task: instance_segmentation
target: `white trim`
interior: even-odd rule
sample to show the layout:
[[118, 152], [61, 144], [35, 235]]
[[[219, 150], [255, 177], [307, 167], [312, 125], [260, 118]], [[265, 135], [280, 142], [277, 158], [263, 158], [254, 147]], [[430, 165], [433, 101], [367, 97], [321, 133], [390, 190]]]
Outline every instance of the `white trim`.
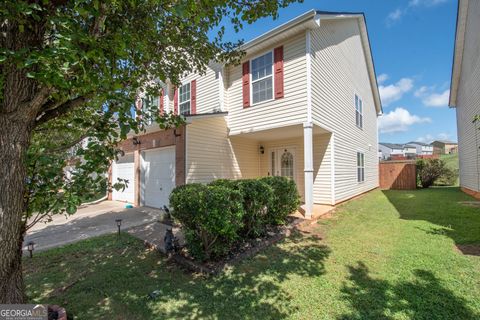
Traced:
[[465, 43], [465, 35], [467, 18], [468, 14], [469, 0], [459, 0], [457, 18], [453, 61], [451, 81], [449, 103], [449, 107], [455, 107], [457, 103], [457, 97], [458, 89], [461, 73], [464, 47]]
[[331, 205], [335, 205], [335, 156], [335, 133], [333, 132], [332, 131], [330, 140], [331, 146], [330, 150], [331, 154], [330, 156], [331, 160], [331, 166], [330, 170], [331, 176]]
[[293, 171], [294, 183], [295, 181], [296, 185], [298, 180], [296, 167], [297, 161], [297, 154], [296, 150], [297, 146], [293, 145], [283, 145], [279, 144], [279, 145], [270, 146], [267, 150], [268, 156], [269, 166], [269, 170], [272, 174], [272, 176], [276, 176], [273, 171], [271, 157], [271, 153], [274, 151], [283, 151], [286, 149], [292, 153], [294, 158]]
[[[191, 101], [192, 95], [191, 81], [190, 81], [179, 86], [178, 91], [178, 114], [180, 115], [184, 115], [181, 111], [181, 105], [187, 103], [188, 101], [189, 105], [189, 110], [188, 114], [191, 114], [192, 109], [192, 105]], [[181, 102], [180, 99], [181, 96], [180, 91], [182, 87], [186, 86], [189, 85], [189, 99], [185, 101]]]
[[224, 89], [223, 76], [224, 68], [225, 67], [221, 66], [219, 72], [218, 70], [218, 74], [219, 88], [218, 86], [219, 92], [219, 107], [220, 111], [224, 111]]
[[307, 72], [306, 76], [306, 80], [307, 102], [307, 122], [310, 123], [312, 122], [312, 99], [311, 78], [312, 69], [311, 66], [311, 31], [307, 29], [306, 34], [306, 72]]
[[[250, 106], [248, 107], [251, 107], [268, 102], [275, 100], [275, 83], [274, 74], [275, 76], [274, 63], [275, 59], [274, 54], [274, 49], [270, 49], [272, 50], [268, 50], [249, 59], [249, 86], [250, 102]], [[253, 103], [253, 90], [252, 69], [252, 61], [256, 59], [269, 53], [270, 51], [272, 55], [272, 62], [271, 67], [272, 71], [271, 75], [272, 79], [272, 98], [270, 99], [260, 101], [256, 103]], [[265, 78], [254, 80], [257, 82], [268, 78], [268, 76], [264, 77]]]
[[[363, 130], [364, 127], [363, 126], [364, 123], [363, 118], [363, 112], [364, 108], [363, 103], [363, 97], [355, 91], [354, 90], [353, 100], [353, 104], [355, 112], [355, 121], [356, 127], [362, 130]], [[358, 125], [356, 119], [357, 107], [355, 98], [358, 97], [358, 100], [361, 101], [362, 106], [360, 114], [362, 118], [361, 125], [361, 126]]]

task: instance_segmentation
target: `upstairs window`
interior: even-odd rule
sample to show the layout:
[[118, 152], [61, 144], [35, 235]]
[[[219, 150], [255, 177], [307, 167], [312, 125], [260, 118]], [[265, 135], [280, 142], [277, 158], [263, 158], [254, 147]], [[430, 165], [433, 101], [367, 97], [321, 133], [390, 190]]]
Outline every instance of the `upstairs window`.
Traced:
[[364, 153], [360, 152], [357, 152], [357, 181], [360, 182], [364, 182], [365, 176], [364, 156]]
[[251, 83], [252, 101], [253, 104], [273, 99], [273, 52], [271, 51], [261, 56], [251, 60], [251, 75], [252, 79]]
[[153, 123], [154, 117], [155, 112], [158, 110], [159, 101], [159, 97], [157, 96], [146, 96], [146, 97], [142, 99], [142, 116], [145, 121], [146, 125], [149, 125]]
[[355, 95], [355, 106], [356, 120], [356, 124], [361, 130], [363, 127], [363, 103], [360, 97], [356, 94]]
[[191, 113], [191, 88], [190, 83], [186, 83], [188, 84], [182, 85], [179, 89], [179, 110], [181, 115], [187, 115]]

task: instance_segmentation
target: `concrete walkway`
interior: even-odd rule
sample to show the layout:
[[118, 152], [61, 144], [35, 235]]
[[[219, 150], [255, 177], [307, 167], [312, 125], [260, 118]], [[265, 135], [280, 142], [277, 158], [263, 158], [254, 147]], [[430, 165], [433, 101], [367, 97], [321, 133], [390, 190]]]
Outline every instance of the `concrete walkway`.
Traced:
[[103, 201], [97, 204], [92, 204], [78, 210], [74, 215], [66, 217], [62, 215], [53, 216], [53, 221], [47, 223], [39, 222], [27, 232], [26, 238], [24, 244], [24, 251], [26, 248], [26, 244], [30, 241], [35, 242], [35, 251], [41, 251], [71, 243], [81, 240], [105, 234], [112, 233], [117, 231], [116, 219], [122, 219], [121, 229], [124, 231], [130, 228], [150, 224], [159, 220], [163, 212], [162, 210], [145, 207], [126, 209], [125, 203], [113, 201]]

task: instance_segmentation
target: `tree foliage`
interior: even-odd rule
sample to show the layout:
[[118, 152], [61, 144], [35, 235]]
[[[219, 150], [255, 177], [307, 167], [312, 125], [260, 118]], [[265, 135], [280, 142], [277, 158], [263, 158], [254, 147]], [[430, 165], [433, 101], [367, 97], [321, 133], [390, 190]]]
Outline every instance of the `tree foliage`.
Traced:
[[[157, 96], [160, 84], [169, 81], [177, 83], [182, 75], [192, 72], [203, 73], [210, 62], [217, 61], [234, 64], [242, 54], [238, 49], [241, 42], [223, 41], [224, 23], [229, 22], [239, 31], [243, 23], [250, 23], [261, 17], [277, 14], [278, 8], [287, 5], [290, 1], [107, 1], [78, 0], [74, 1], [5, 1], [1, 6], [2, 19], [9, 22], [9, 27], [13, 33], [40, 33], [41, 37], [35, 44], [24, 44], [17, 50], [8, 46], [1, 48], [0, 59], [2, 66], [1, 83], [9, 82], [7, 68], [14, 67], [22, 70], [27, 78], [36, 82], [35, 98], [15, 108], [35, 111], [34, 129], [27, 159], [28, 181], [25, 199], [25, 219], [35, 214], [74, 213], [83, 198], [92, 190], [97, 190], [105, 180], [101, 178], [118, 152], [114, 146], [131, 131], [138, 133], [145, 127], [145, 118], [140, 118], [141, 112], [133, 113], [132, 108], [140, 91]], [[183, 124], [182, 120], [170, 114], [155, 119], [162, 128]], [[63, 167], [75, 160], [75, 170], [67, 175]], [[8, 103], [2, 91], [0, 98], [2, 104]], [[154, 109], [147, 113], [157, 114]]]

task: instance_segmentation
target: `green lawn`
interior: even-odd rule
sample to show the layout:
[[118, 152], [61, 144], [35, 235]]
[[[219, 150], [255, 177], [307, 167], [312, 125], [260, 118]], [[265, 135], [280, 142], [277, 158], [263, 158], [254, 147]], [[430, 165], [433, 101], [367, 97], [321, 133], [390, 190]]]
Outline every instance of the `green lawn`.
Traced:
[[[455, 248], [457, 244], [480, 244], [480, 208], [463, 205], [458, 202], [473, 200], [455, 188], [437, 188], [428, 190], [408, 191], [374, 191], [357, 200], [342, 205], [332, 217], [272, 247], [221, 275], [207, 279], [182, 272], [174, 265], [167, 263], [162, 255], [144, 249], [142, 242], [123, 234], [120, 242], [115, 235], [101, 237], [46, 252], [24, 260], [27, 290], [32, 302], [55, 303], [64, 306], [79, 319], [169, 319], [173, 318], [250, 319], [480, 319], [480, 256], [465, 256]], [[146, 299], [147, 293], [157, 289], [161, 292], [156, 300]]]
[[458, 157], [458, 153], [456, 154], [450, 154], [440, 155], [440, 159], [441, 159], [445, 161], [447, 166], [452, 169], [458, 171], [459, 167]]

